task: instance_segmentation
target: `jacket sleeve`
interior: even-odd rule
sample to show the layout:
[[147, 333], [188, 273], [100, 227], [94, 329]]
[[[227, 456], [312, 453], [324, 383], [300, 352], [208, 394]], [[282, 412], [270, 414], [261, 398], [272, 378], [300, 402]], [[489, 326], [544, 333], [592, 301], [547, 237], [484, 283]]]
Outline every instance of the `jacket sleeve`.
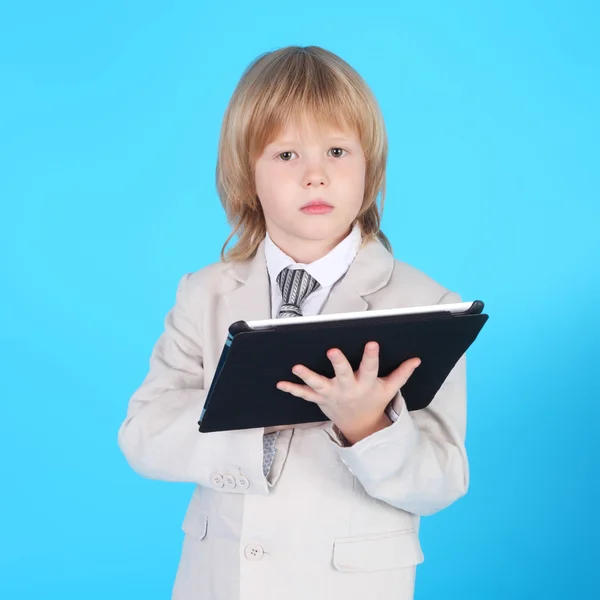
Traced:
[[151, 355], [149, 372], [140, 386], [130, 399], [126, 417], [118, 432], [118, 443], [130, 466], [141, 475], [149, 478], [170, 481], [191, 482], [225, 492], [240, 493], [268, 494], [268, 486], [263, 471], [263, 428], [209, 433], [199, 433], [198, 422], [207, 394], [204, 383], [202, 336], [194, 315], [203, 309], [194, 297], [193, 312], [190, 297], [190, 273], [181, 279], [178, 285], [175, 304], [166, 316], [164, 330], [154, 347]]
[[[337, 447], [341, 459], [362, 484], [368, 494], [393, 506], [420, 516], [430, 515], [442, 510], [467, 493], [469, 482], [469, 467], [465, 446], [466, 424], [466, 355], [462, 355], [429, 406], [422, 410], [409, 412], [399, 391], [391, 404], [398, 415], [398, 419], [387, 427], [346, 448], [333, 429], [326, 430]], [[440, 300], [439, 304], [461, 302], [459, 294], [449, 292]]]

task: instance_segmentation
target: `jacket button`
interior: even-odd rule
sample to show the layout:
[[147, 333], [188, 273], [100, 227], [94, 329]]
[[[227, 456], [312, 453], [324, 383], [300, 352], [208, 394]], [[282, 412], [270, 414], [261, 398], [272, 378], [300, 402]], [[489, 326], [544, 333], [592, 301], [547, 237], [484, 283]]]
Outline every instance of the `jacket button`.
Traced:
[[249, 481], [247, 477], [243, 475], [239, 475], [238, 477], [237, 475], [237, 483], [238, 487], [244, 489], [248, 489], [249, 487]]
[[222, 474], [215, 472], [211, 474], [211, 482], [214, 486], [218, 488], [222, 488], [224, 485]]
[[232, 489], [236, 487], [236, 482], [235, 477], [230, 474], [226, 474], [224, 478], [225, 486], [227, 488], [228, 488]]
[[258, 544], [250, 544], [245, 547], [244, 555], [248, 560], [259, 561], [263, 556], [264, 552], [263, 548]]

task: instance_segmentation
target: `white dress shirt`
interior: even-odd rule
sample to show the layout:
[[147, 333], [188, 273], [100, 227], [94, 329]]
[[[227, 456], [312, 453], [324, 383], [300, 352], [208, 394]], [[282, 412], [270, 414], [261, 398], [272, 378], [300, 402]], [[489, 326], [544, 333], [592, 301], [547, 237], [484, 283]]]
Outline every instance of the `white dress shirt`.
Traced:
[[265, 242], [265, 256], [269, 276], [271, 292], [271, 311], [272, 319], [276, 317], [282, 302], [282, 294], [277, 281], [277, 277], [281, 271], [288, 267], [292, 269], [303, 269], [319, 282], [320, 287], [308, 295], [300, 307], [304, 316], [311, 316], [319, 314], [327, 299], [333, 285], [345, 274], [355, 258], [362, 244], [362, 237], [359, 224], [355, 224], [348, 236], [323, 257], [309, 264], [297, 263], [280, 249], [272, 240], [267, 232]]

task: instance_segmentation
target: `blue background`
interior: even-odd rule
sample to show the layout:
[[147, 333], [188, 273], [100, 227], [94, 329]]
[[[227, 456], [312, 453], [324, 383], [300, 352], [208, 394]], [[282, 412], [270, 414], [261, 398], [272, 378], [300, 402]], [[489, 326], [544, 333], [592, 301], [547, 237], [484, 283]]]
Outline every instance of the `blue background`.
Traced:
[[228, 100], [245, 66], [260, 53], [291, 44], [317, 44], [338, 53], [363, 75], [381, 101], [390, 139], [387, 203], [383, 223], [398, 258], [413, 264], [467, 300], [484, 299], [491, 319], [469, 354], [469, 450], [472, 480], [468, 496], [422, 523], [422, 542], [427, 561], [418, 569], [416, 599], [597, 598], [598, 488], [598, 356], [600, 279], [599, 144], [599, 13], [596, 2], [572, 1], [275, 3], [259, 8], [248, 3], [108, 1], [92, 4], [72, 1], [3, 3], [0, 13], [0, 215], [1, 414], [0, 423], [0, 598], [169, 598], [183, 534], [179, 528], [193, 485], [144, 480], [128, 468], [115, 439], [130, 396], [146, 374], [150, 349], [160, 334], [180, 276], [216, 260], [229, 231], [213, 185], [219, 127]]

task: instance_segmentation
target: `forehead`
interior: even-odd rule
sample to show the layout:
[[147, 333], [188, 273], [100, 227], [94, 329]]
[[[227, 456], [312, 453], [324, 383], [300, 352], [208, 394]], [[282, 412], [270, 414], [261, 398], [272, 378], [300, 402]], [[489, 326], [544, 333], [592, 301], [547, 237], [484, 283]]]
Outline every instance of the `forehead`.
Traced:
[[357, 133], [352, 128], [335, 124], [324, 124], [305, 122], [294, 122], [282, 126], [278, 131], [274, 131], [271, 137], [270, 144], [286, 142], [322, 142], [337, 140], [350, 140], [359, 141]]

